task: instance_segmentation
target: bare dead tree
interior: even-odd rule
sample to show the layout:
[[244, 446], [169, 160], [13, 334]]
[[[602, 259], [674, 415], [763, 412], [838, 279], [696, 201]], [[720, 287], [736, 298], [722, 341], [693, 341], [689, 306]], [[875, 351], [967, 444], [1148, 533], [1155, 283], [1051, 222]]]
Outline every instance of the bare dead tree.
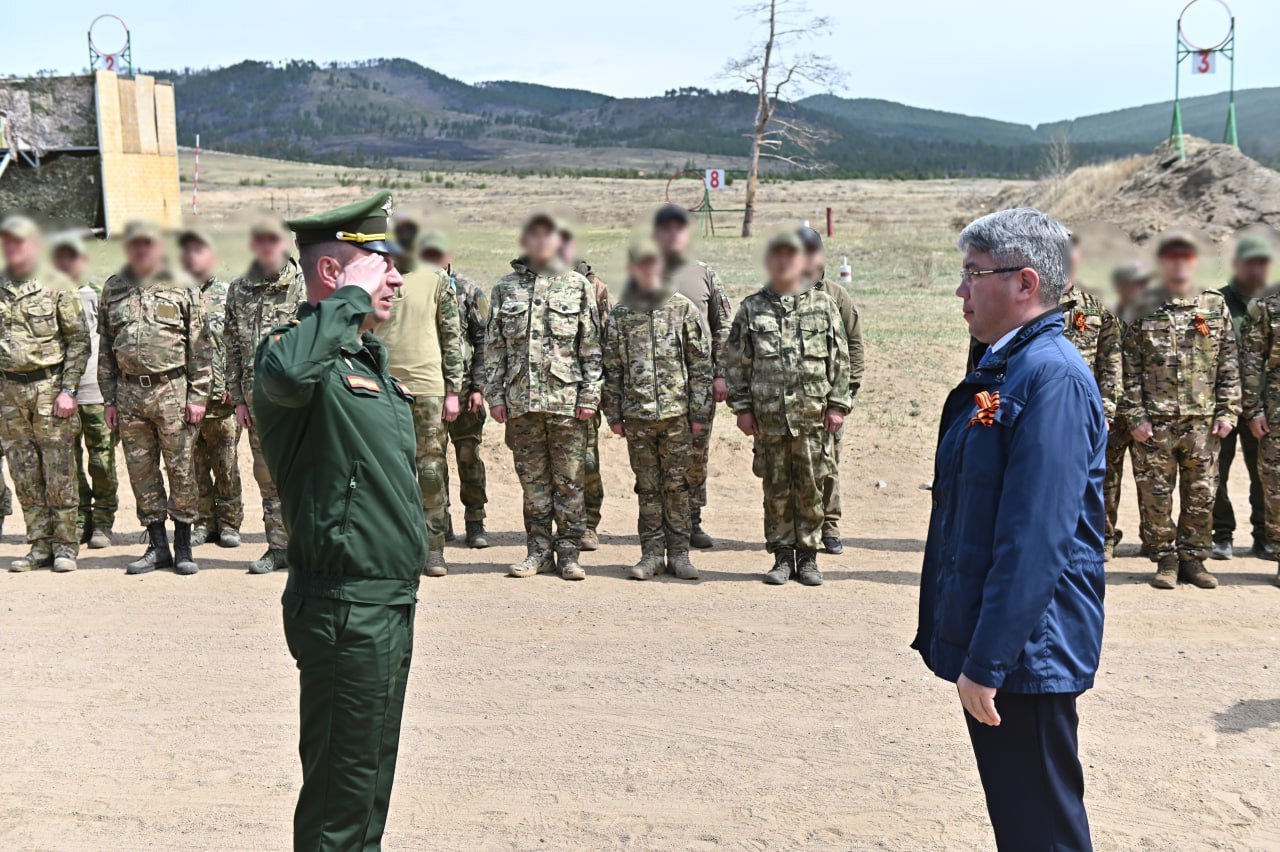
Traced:
[[1043, 167], [1045, 177], [1052, 182], [1058, 182], [1066, 178], [1073, 169], [1073, 151], [1068, 132], [1064, 129], [1052, 137], [1046, 145]]
[[822, 16], [812, 16], [804, 0], [762, 0], [742, 10], [743, 16], [758, 20], [766, 32], [762, 43], [741, 58], [727, 63], [721, 76], [742, 81], [757, 100], [756, 114], [750, 138], [751, 145], [742, 236], [749, 237], [752, 232], [761, 159], [781, 162], [796, 168], [810, 170], [822, 167], [816, 155], [828, 136], [825, 132], [801, 120], [779, 114], [779, 108], [807, 85], [829, 90], [843, 86], [844, 75], [830, 58], [805, 51], [787, 51], [788, 46], [831, 32], [831, 20]]

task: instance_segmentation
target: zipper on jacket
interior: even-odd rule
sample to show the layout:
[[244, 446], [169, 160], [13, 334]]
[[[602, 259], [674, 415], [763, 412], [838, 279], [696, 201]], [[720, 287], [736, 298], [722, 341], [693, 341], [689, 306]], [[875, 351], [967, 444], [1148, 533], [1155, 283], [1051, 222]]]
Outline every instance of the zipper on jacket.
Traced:
[[352, 466], [350, 476], [347, 485], [345, 497], [344, 508], [340, 531], [343, 535], [348, 532], [353, 500], [358, 484], [359, 461], [355, 461]]
[[657, 374], [656, 329], [655, 314], [654, 310], [650, 310], [649, 315], [649, 325], [651, 349], [651, 361], [654, 371], [654, 390], [655, 410], [654, 414], [655, 418], [661, 418], [661, 410], [662, 412], [659, 383]]

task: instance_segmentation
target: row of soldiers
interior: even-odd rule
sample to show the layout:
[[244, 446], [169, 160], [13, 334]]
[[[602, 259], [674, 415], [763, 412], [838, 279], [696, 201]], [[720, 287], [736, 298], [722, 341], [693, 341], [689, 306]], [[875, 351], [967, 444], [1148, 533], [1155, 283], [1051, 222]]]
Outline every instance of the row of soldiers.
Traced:
[[[1219, 583], [1205, 565], [1206, 559], [1231, 560], [1236, 519], [1228, 492], [1229, 474], [1239, 447], [1249, 475], [1253, 556], [1274, 560], [1280, 540], [1280, 440], [1270, 439], [1270, 425], [1280, 414], [1280, 327], [1280, 288], [1267, 289], [1274, 249], [1267, 238], [1247, 233], [1236, 242], [1231, 280], [1220, 288], [1200, 290], [1195, 284], [1201, 246], [1190, 232], [1174, 230], [1157, 240], [1154, 272], [1138, 261], [1113, 271], [1114, 309], [1079, 286], [1071, 286], [1061, 299], [1067, 334], [1093, 371], [1100, 389], [1109, 426], [1106, 480], [1106, 557], [1111, 558], [1123, 535], [1116, 522], [1125, 457], [1131, 458], [1139, 501], [1141, 552], [1156, 564], [1153, 586], [1172, 590], [1180, 581], [1211, 589]], [[1174, 522], [1174, 493], [1180, 494], [1180, 513]], [[1073, 266], [1079, 269], [1080, 247], [1076, 240]]]

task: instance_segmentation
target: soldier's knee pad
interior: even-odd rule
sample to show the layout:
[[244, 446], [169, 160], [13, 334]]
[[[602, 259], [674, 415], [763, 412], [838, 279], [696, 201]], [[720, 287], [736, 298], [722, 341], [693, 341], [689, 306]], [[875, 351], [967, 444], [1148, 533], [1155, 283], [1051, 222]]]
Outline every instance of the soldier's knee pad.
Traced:
[[441, 493], [444, 488], [444, 478], [438, 462], [430, 462], [422, 468], [420, 476], [421, 484], [424, 493], [431, 495], [435, 495]]

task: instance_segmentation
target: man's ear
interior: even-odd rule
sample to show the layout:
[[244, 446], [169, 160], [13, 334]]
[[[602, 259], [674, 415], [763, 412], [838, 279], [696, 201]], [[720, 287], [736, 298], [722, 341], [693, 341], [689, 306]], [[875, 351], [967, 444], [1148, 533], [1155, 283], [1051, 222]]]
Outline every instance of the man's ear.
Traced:
[[338, 287], [338, 281], [343, 269], [342, 264], [335, 258], [327, 255], [319, 258], [316, 265], [318, 283], [323, 287], [323, 292], [327, 295], [335, 291]]
[[1040, 292], [1040, 279], [1038, 273], [1030, 267], [1026, 267], [1021, 270], [1019, 274], [1019, 293], [1029, 301], [1038, 301]]

